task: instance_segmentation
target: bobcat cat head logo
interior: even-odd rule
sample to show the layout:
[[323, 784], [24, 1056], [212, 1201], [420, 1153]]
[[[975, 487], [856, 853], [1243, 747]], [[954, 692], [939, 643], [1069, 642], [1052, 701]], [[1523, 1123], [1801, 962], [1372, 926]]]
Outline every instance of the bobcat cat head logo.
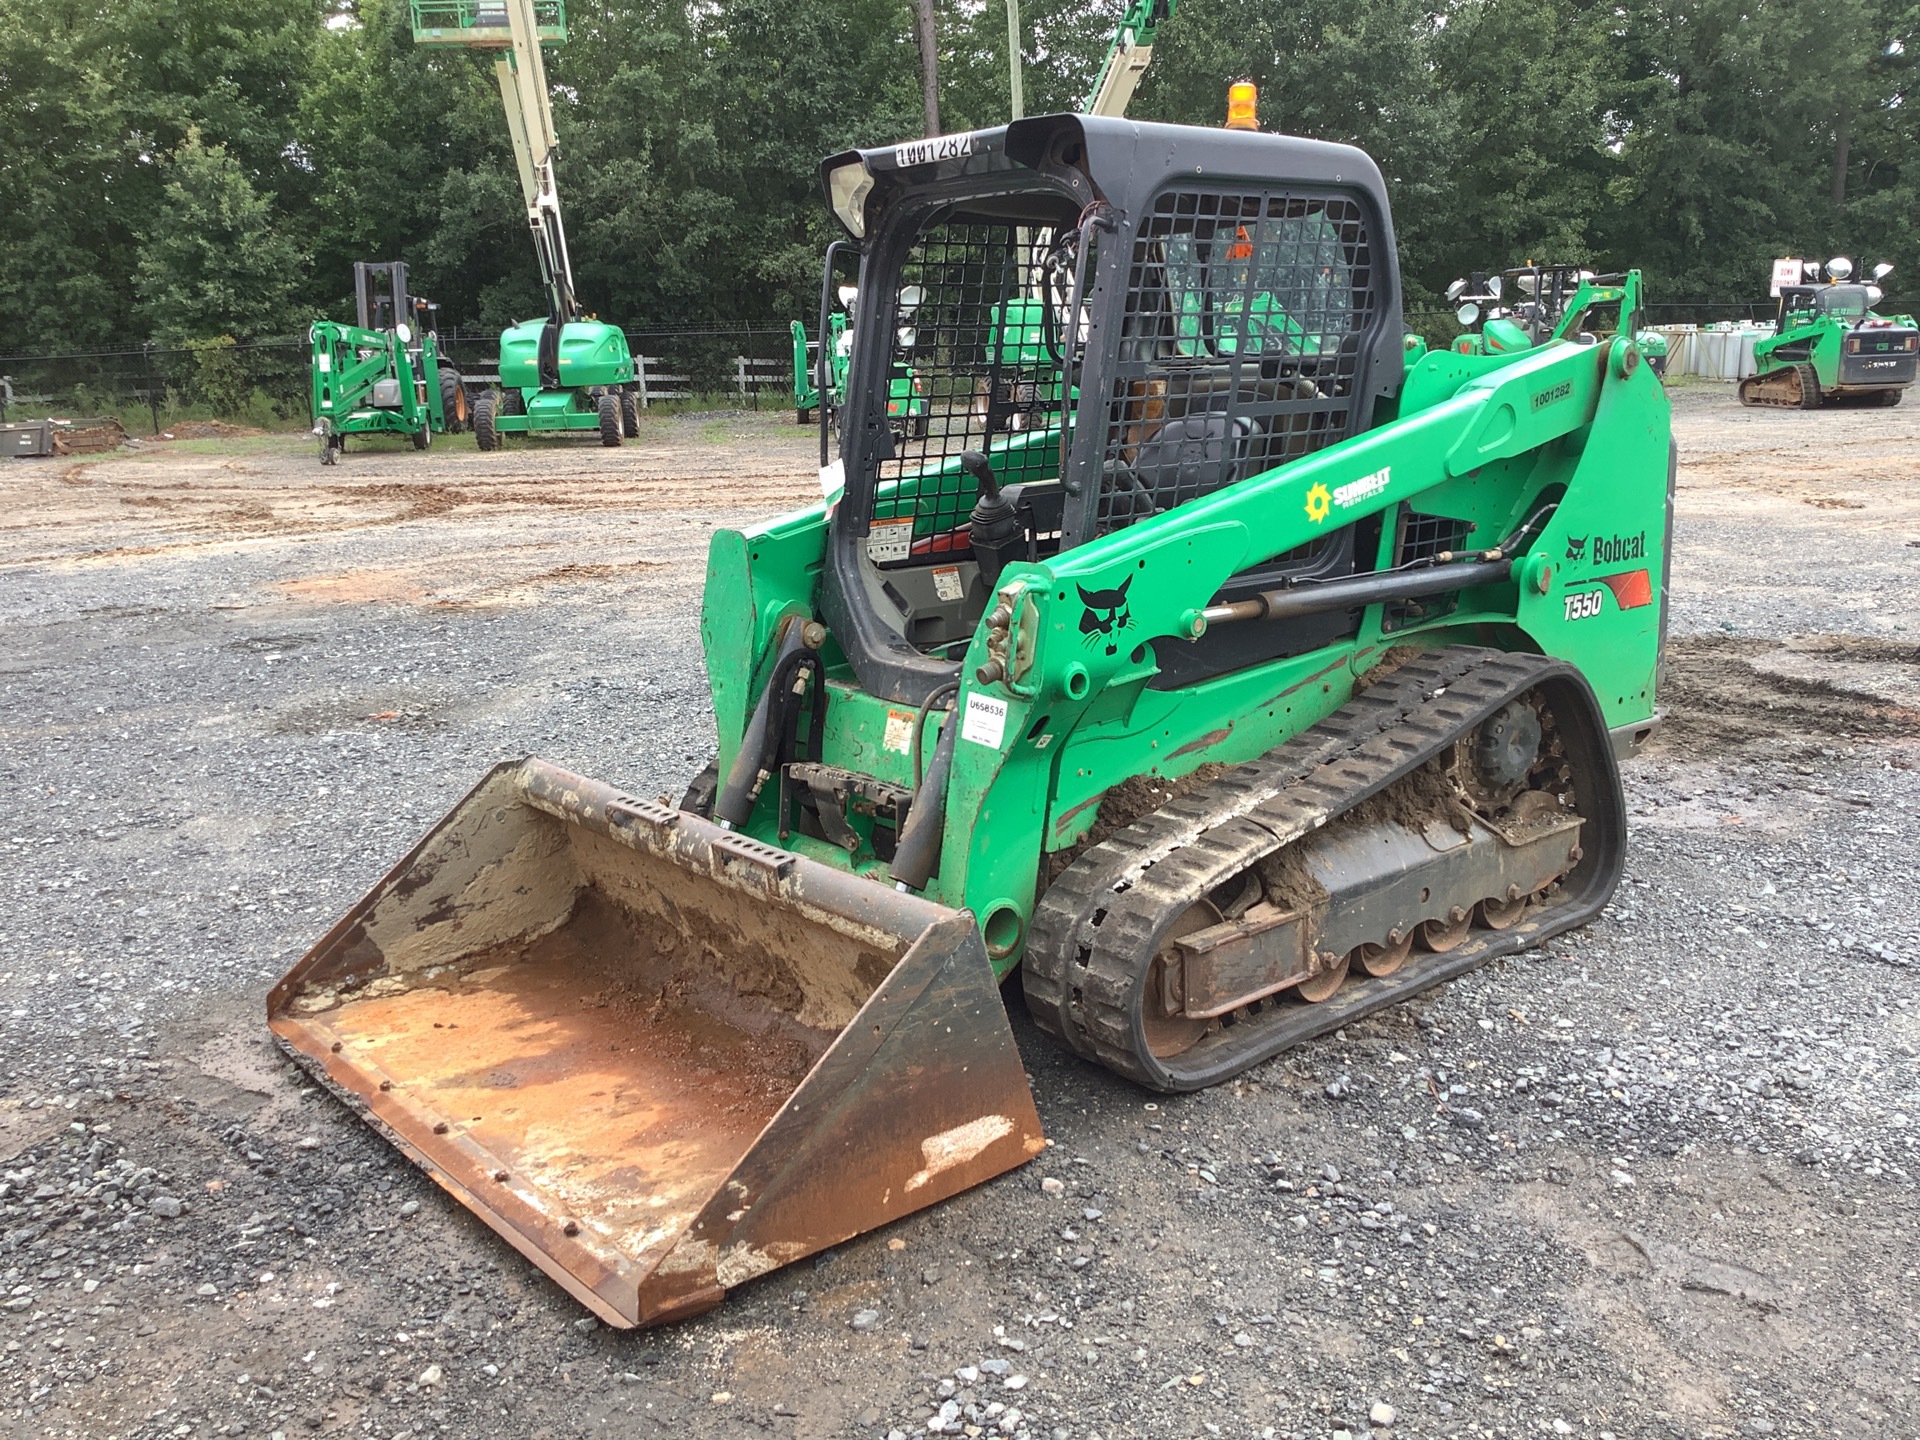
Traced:
[[1105, 654], [1110, 655], [1117, 653], [1117, 645], [1113, 641], [1119, 632], [1131, 626], [1131, 618], [1127, 602], [1127, 592], [1133, 578], [1130, 574], [1118, 587], [1093, 591], [1077, 586], [1084, 607], [1079, 626], [1086, 644], [1092, 645], [1106, 639]]
[[1566, 559], [1570, 562], [1578, 562], [1584, 559], [1589, 536], [1575, 537], [1569, 535], [1567, 540]]

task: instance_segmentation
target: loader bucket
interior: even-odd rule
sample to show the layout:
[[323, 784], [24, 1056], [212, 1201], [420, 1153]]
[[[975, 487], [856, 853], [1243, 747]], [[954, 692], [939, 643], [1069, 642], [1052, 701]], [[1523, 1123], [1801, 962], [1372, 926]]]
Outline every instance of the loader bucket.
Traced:
[[681, 1318], [714, 1306], [728, 1288], [943, 1199], [1025, 1162], [1043, 1147], [1038, 1118], [979, 931], [971, 915], [856, 877], [531, 759], [499, 765], [272, 990], [268, 1023], [287, 1050], [450, 1192], [608, 1323], [628, 1328]]

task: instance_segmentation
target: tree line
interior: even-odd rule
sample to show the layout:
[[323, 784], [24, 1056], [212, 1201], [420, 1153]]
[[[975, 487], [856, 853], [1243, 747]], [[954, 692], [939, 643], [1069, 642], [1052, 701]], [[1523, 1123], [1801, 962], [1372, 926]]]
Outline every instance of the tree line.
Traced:
[[[1711, 303], [1763, 298], [1771, 257], [1843, 253], [1895, 263], [1894, 290], [1920, 294], [1920, 106], [1913, 92], [1920, 5], [1903, 0], [1377, 0], [1186, 0], [1166, 26], [1131, 116], [1218, 125], [1230, 79], [1259, 84], [1263, 128], [1357, 143], [1387, 174], [1411, 303], [1431, 303], [1453, 275], [1536, 259], [1646, 269], [1657, 300]], [[447, 323], [484, 328], [541, 313], [542, 301], [488, 53], [413, 45], [405, 0], [10, 0], [0, 8], [0, 355], [79, 350], [145, 339], [178, 346], [289, 335], [317, 315], [348, 316], [353, 259], [404, 259]], [[812, 312], [830, 222], [819, 201], [818, 160], [847, 146], [918, 137], [924, 125], [915, 0], [571, 0], [569, 44], [550, 53], [562, 194], [583, 299], [628, 329], [778, 324]], [[1001, 0], [935, 0], [940, 120], [951, 131], [1003, 122], [1008, 108], [1007, 20]], [[1119, 17], [1116, 0], [1026, 0], [1021, 58], [1028, 114], [1078, 106]]]

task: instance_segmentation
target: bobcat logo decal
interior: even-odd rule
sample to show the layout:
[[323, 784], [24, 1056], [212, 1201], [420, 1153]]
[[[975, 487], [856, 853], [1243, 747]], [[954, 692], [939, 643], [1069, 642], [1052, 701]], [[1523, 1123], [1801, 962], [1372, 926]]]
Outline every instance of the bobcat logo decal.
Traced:
[[1131, 618], [1127, 600], [1127, 592], [1133, 578], [1130, 574], [1118, 587], [1093, 591], [1077, 586], [1084, 607], [1079, 626], [1085, 644], [1092, 645], [1105, 641], [1105, 653], [1110, 656], [1117, 653], [1117, 644], [1113, 643], [1119, 632], [1131, 626]]
[[1570, 562], [1581, 562], [1584, 558], [1589, 536], [1575, 537], [1569, 535], [1567, 540], [1566, 559]]

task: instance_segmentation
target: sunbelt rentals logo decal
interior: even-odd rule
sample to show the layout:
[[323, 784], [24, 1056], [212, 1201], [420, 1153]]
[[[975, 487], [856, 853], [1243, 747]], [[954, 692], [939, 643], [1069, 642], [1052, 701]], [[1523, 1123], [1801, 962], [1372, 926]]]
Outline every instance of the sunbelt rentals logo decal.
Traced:
[[1333, 508], [1348, 509], [1376, 496], [1386, 490], [1391, 480], [1391, 467], [1388, 466], [1330, 490], [1323, 482], [1315, 482], [1305, 496], [1305, 512], [1309, 520], [1317, 524], [1327, 520]]

